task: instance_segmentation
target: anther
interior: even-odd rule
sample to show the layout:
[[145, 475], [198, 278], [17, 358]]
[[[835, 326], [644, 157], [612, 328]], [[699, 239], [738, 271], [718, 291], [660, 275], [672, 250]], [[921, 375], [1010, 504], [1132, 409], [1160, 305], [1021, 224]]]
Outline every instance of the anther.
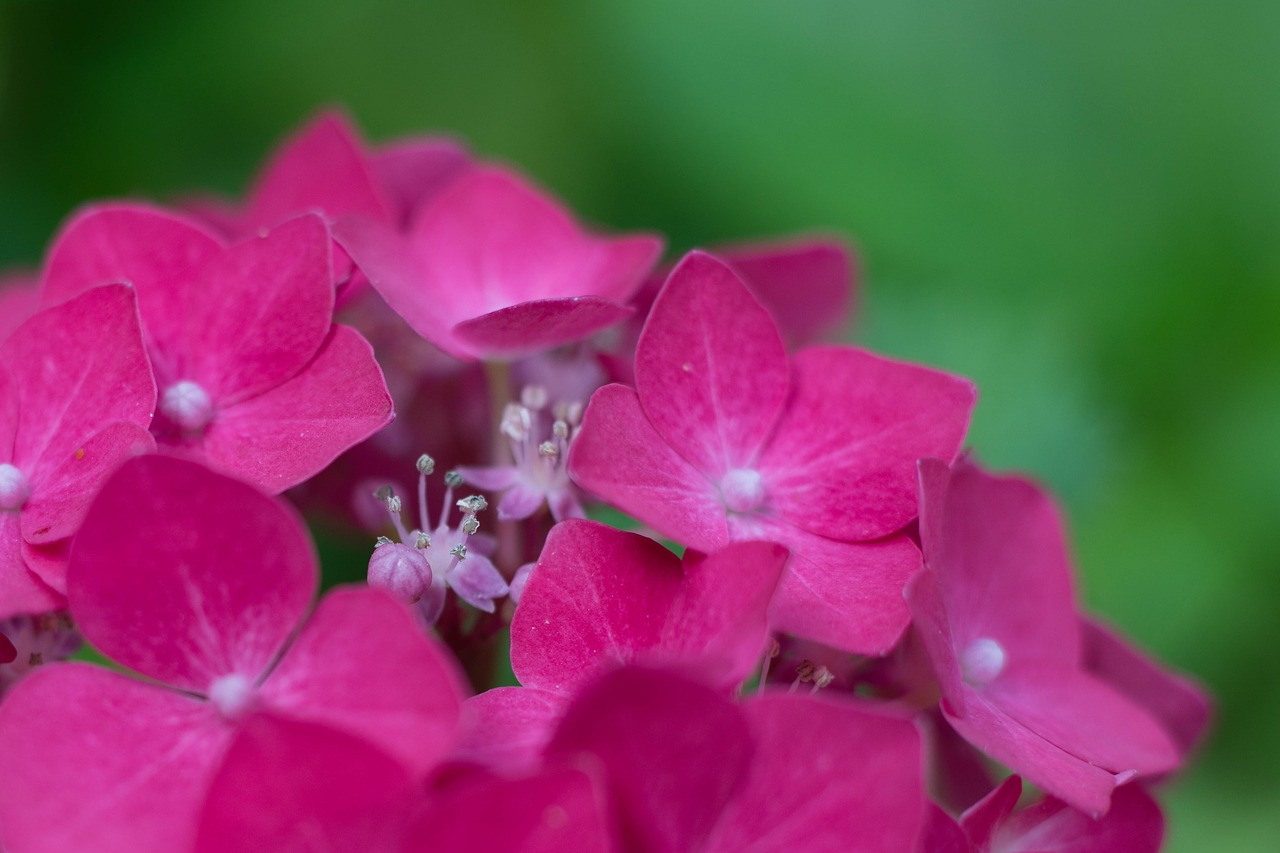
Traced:
[[462, 530], [468, 535], [474, 535], [479, 529], [480, 523], [475, 515], [468, 515], [464, 520], [462, 524]]
[[448, 488], [458, 488], [463, 484], [464, 480], [461, 474], [455, 470], [451, 470], [445, 474], [445, 483]]
[[541, 456], [553, 459], [559, 455], [559, 450], [555, 443], [551, 441], [545, 441], [540, 444], [538, 449]]
[[387, 509], [392, 513], [398, 514], [402, 511], [403, 505], [400, 497], [393, 495], [386, 500]]
[[383, 486], [376, 490], [374, 494], [377, 500], [385, 503], [395, 496], [393, 490], [390, 486]]
[[459, 499], [456, 503], [457, 507], [461, 510], [467, 513], [474, 513], [484, 511], [488, 506], [487, 500], [482, 495], [472, 495]]
[[416, 466], [419, 473], [423, 475], [431, 475], [434, 471], [435, 465], [435, 461], [429, 454], [421, 454], [416, 461]]
[[393, 540], [385, 536], [378, 536], [375, 543], [375, 548], [393, 544]]
[[466, 544], [460, 543], [454, 546], [450, 549], [449, 553], [460, 561], [466, 558], [468, 550]]
[[425, 549], [431, 546], [431, 539], [427, 533], [419, 531], [416, 536], [415, 546], [419, 549]]

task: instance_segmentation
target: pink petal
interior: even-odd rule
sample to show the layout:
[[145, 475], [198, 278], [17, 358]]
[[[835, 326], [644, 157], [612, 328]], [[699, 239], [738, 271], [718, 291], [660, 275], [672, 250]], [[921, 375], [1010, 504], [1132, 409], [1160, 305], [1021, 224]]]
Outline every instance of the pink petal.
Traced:
[[810, 238], [792, 241], [718, 248], [715, 253], [732, 267], [774, 319], [783, 337], [792, 346], [808, 343], [843, 331], [851, 313], [855, 284], [854, 258], [851, 249], [839, 239]]
[[504, 494], [499, 503], [497, 511], [499, 520], [521, 520], [529, 517], [542, 506], [547, 497], [543, 492], [526, 486], [522, 484], [517, 484]]
[[567, 697], [561, 694], [532, 687], [497, 687], [463, 701], [457, 744], [453, 757], [459, 760], [473, 762], [507, 772], [531, 770], [539, 766], [541, 755], [568, 703]]
[[481, 553], [472, 552], [445, 576], [448, 585], [467, 603], [487, 613], [495, 612], [494, 599], [504, 596], [508, 593], [509, 589], [503, 577], [490, 560]]
[[641, 653], [657, 645], [671, 606], [685, 578], [678, 558], [656, 541], [591, 521], [571, 520], [553, 527], [512, 620], [512, 668], [522, 684], [569, 695], [605, 669], [637, 660]]
[[672, 449], [647, 420], [635, 391], [619, 385], [608, 385], [595, 392], [586, 410], [579, 435], [570, 447], [569, 472], [576, 483], [619, 509], [646, 522], [661, 533], [706, 553], [726, 544], [729, 539], [724, 507], [716, 485]]
[[188, 696], [96, 667], [76, 663], [44, 666], [17, 685], [0, 706], [0, 752], [4, 757], [4, 771], [0, 776], [0, 823], [4, 828], [6, 849], [12, 852], [73, 850], [88, 853], [133, 853], [145, 850], [189, 850], [203, 795], [233, 730], [219, 722], [207, 704]]
[[955, 819], [934, 803], [928, 802], [926, 806], [926, 813], [923, 828], [914, 848], [914, 853], [973, 853], [973, 849]]
[[671, 851], [697, 850], [731, 799], [745, 783], [752, 756], [751, 736], [741, 709], [708, 687], [663, 672], [632, 668], [610, 673], [585, 689], [567, 711], [547, 750], [549, 757], [570, 760], [584, 752], [596, 758], [605, 768], [623, 836], [635, 842], [639, 849]]
[[1110, 686], [1075, 668], [1053, 663], [1034, 664], [1026, 663], [1013, 665], [982, 690], [989, 699], [1009, 716], [1062, 749], [1094, 765], [1119, 773], [1135, 771], [1141, 774], [1161, 773], [1179, 764], [1179, 751], [1156, 721]]
[[837, 542], [780, 525], [763, 526], [757, 536], [778, 541], [791, 550], [792, 557], [778, 589], [771, 612], [771, 621], [776, 629], [858, 654], [881, 655], [893, 647], [906, 629], [910, 616], [902, 594], [907, 581], [920, 567], [920, 552], [907, 536], [901, 535], [866, 543]]
[[237, 674], [254, 681], [271, 663], [310, 605], [318, 581], [315, 555], [301, 518], [288, 504], [267, 497], [246, 484], [215, 473], [194, 462], [163, 456], [142, 456], [127, 461], [106, 483], [90, 508], [77, 538], [66, 580], [72, 612], [84, 636], [105, 655], [141, 673], [181, 688], [204, 693], [220, 675]]
[[512, 359], [580, 340], [626, 319], [633, 312], [629, 307], [594, 296], [534, 299], [485, 313], [457, 324], [452, 331], [452, 338], [475, 359]]
[[406, 225], [423, 204], [428, 203], [470, 163], [470, 155], [460, 143], [444, 138], [420, 137], [405, 140], [382, 147], [373, 157], [372, 164], [374, 174], [392, 201], [400, 223]]
[[1160, 721], [1185, 758], [1204, 737], [1212, 714], [1212, 704], [1204, 689], [1185, 677], [1164, 669], [1130, 645], [1117, 633], [1093, 620], [1085, 619], [1082, 624], [1084, 639], [1084, 666], [1087, 671], [1109, 684]]
[[947, 610], [954, 648], [963, 649], [980, 637], [998, 640], [1010, 660], [1056, 661], [1074, 666], [1080, 656], [1080, 631], [1075, 605], [1071, 570], [1059, 511], [1041, 489], [1021, 478], [991, 476], [965, 461], [950, 468], [938, 460], [922, 460], [919, 465], [921, 488], [921, 538], [926, 562], [935, 572]]
[[20, 527], [20, 515], [0, 512], [0, 619], [6, 619], [16, 614], [48, 612], [66, 606], [63, 597], [44, 583], [38, 576], [29, 570], [22, 556], [22, 541]]
[[1089, 814], [1100, 815], [1107, 811], [1115, 781], [1114, 775], [1066, 752], [1010, 717], [980, 694], [973, 692], [966, 700], [963, 718], [950, 707], [948, 699], [943, 699], [942, 710], [948, 721], [968, 740], [995, 760], [1007, 766], [1044, 790]]
[[759, 463], [771, 508], [795, 524], [824, 537], [846, 540], [875, 539], [901, 529], [918, 514], [916, 460], [924, 455], [952, 459], [962, 446], [976, 392], [970, 382], [944, 373], [891, 360], [849, 347], [812, 347], [793, 358], [793, 392], [783, 416]]
[[257, 179], [251, 193], [245, 225], [250, 228], [274, 225], [290, 217], [310, 211], [322, 213], [329, 221], [348, 214], [364, 215], [383, 221], [391, 221], [391, 209], [376, 183], [372, 167], [357, 133], [344, 115], [335, 110], [322, 113], [284, 142], [278, 149]]
[[87, 440], [113, 421], [126, 421], [144, 428], [149, 425], [155, 404], [155, 386], [144, 349], [133, 291], [129, 286], [116, 284], [95, 288], [67, 302], [37, 313], [0, 345], [0, 362], [10, 366], [18, 398], [18, 422], [12, 460], [33, 484], [51, 476], [52, 470], [79, 451]]
[[267, 233], [231, 247], [205, 266], [189, 288], [176, 316], [143, 315], [149, 331], [163, 329], [162, 338], [181, 341], [180, 348], [164, 352], [179, 372], [170, 380], [193, 380], [200, 384], [218, 406], [230, 405], [270, 389], [298, 373], [315, 355], [332, 325], [333, 291], [329, 234], [320, 217], [309, 214], [286, 222]]
[[495, 492], [505, 490], [512, 487], [516, 483], [518, 475], [518, 470], [513, 464], [487, 467], [477, 466], [460, 466], [456, 468], [466, 483], [482, 490]]
[[646, 415], [656, 431], [694, 467], [716, 481], [733, 468], [755, 468], [757, 453], [779, 417], [787, 397], [789, 381], [785, 349], [773, 321], [730, 268], [710, 255], [693, 251], [675, 268], [653, 307], [639, 341], [635, 362], [636, 386]]
[[463, 695], [462, 680], [452, 659], [422, 632], [408, 610], [380, 591], [359, 587], [332, 590], [323, 600], [260, 690], [264, 703], [277, 714], [316, 722], [363, 738], [392, 755], [418, 775], [425, 772], [449, 750], [457, 726]]
[[275, 494], [299, 483], [321, 471], [342, 452], [364, 440], [390, 422], [393, 415], [392, 402], [370, 346], [355, 330], [336, 324], [312, 361], [291, 379], [259, 395], [219, 411], [205, 433], [201, 447], [210, 465], [243, 478]]
[[1040, 853], [1047, 850], [1056, 853], [1157, 853], [1161, 848], [1164, 832], [1164, 820], [1158, 804], [1139, 784], [1127, 784], [1117, 789], [1112, 798], [1112, 807], [1103, 818], [1096, 820], [1052, 798], [1047, 798], [1016, 813], [995, 831], [991, 849], [1006, 853]]
[[362, 739], [315, 723], [280, 718], [261, 712], [250, 717], [230, 745], [210, 788], [200, 816], [196, 850], [200, 853], [275, 853], [286, 850], [363, 853], [399, 849], [421, 794], [402, 765]]
[[961, 824], [965, 834], [976, 848], [987, 849], [997, 829], [1013, 812], [1022, 794], [1023, 787], [1021, 777], [1012, 774], [975, 804], [966, 810], [961, 817]]
[[[47, 469], [38, 483], [33, 485], [31, 497], [23, 507], [21, 514], [24, 537], [31, 544], [45, 544], [71, 536], [78, 528], [88, 506], [107, 477], [126, 459], [155, 451], [155, 441], [144, 427], [125, 421], [110, 424], [87, 439], [84, 444], [58, 464]], [[56, 588], [65, 585], [54, 583]]]
[[599, 781], [582, 769], [550, 769], [534, 776], [515, 779], [491, 778], [454, 787], [433, 799], [432, 808], [422, 815], [411, 832], [405, 850], [432, 853], [439, 851], [474, 851], [478, 853], [605, 853], [616, 850]]
[[809, 697], [767, 694], [742, 705], [756, 742], [756, 753], [745, 781], [702, 849], [710, 851], [858, 851], [893, 853], [910, 850], [923, 825], [925, 810], [922, 750], [919, 734], [909, 720], [892, 718], [846, 702], [831, 702]]
[[[201, 267], [222, 253], [222, 241], [195, 221], [151, 206], [136, 203], [92, 205], [81, 210], [61, 229], [45, 265], [43, 287], [44, 305], [63, 302], [93, 286], [113, 282], [129, 282], [137, 290], [139, 307], [144, 318], [181, 316], [185, 299]], [[170, 351], [176, 342], [163, 334], [175, 329], [172, 322], [154, 330], [148, 329], [148, 341], [162, 351]]]

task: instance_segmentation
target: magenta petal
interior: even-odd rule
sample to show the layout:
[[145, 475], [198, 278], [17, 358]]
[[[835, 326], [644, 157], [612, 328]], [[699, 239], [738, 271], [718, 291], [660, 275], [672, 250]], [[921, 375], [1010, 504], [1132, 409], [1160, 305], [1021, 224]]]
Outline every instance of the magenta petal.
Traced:
[[512, 668], [523, 685], [570, 694], [607, 667], [636, 661], [640, 653], [656, 646], [670, 607], [685, 577], [678, 558], [655, 540], [590, 521], [570, 520], [554, 526], [526, 586], [512, 622]]
[[400, 224], [407, 224], [423, 204], [430, 202], [441, 189], [460, 174], [470, 161], [470, 156], [462, 145], [450, 139], [425, 137], [409, 139], [383, 147], [372, 156], [373, 172], [392, 201]]
[[534, 776], [516, 779], [491, 779], [463, 784], [434, 798], [430, 809], [415, 823], [405, 853], [437, 853], [441, 851], [472, 851], [476, 853], [609, 853], [615, 849], [600, 783], [583, 769], [551, 769]]
[[174, 316], [143, 315], [149, 331], [164, 331], [163, 337], [181, 340], [181, 350], [164, 352], [179, 373], [168, 379], [197, 381], [220, 408], [264, 392], [293, 376], [312, 359], [331, 328], [334, 299], [328, 230], [319, 216], [309, 215], [287, 221], [269, 232], [231, 247], [204, 267]]
[[393, 755], [416, 773], [426, 772], [450, 748], [459, 717], [463, 694], [462, 681], [451, 658], [423, 633], [408, 610], [380, 591], [359, 587], [335, 589], [325, 597], [261, 688], [262, 700], [275, 712], [320, 723], [360, 736]]
[[755, 467], [757, 452], [779, 418], [790, 384], [785, 350], [772, 319], [728, 266], [710, 255], [693, 251], [675, 268], [651, 310], [639, 342], [635, 362], [636, 386], [644, 411], [655, 430], [693, 466], [718, 482], [729, 469]]
[[635, 391], [619, 385], [608, 385], [596, 391], [588, 405], [579, 435], [571, 446], [568, 470], [577, 484], [627, 513], [642, 520], [664, 534], [706, 553], [726, 544], [729, 539], [724, 507], [717, 487], [666, 443], [647, 420]]
[[78, 528], [89, 503], [108, 476], [126, 459], [155, 451], [155, 440], [144, 427], [123, 421], [110, 424], [87, 440], [59, 464], [48, 469], [34, 489], [21, 514], [24, 537], [31, 544], [44, 544], [68, 537]]
[[210, 465], [248, 480], [275, 494], [312, 477], [343, 452], [373, 434], [392, 420], [393, 406], [380, 369], [367, 342], [355, 330], [336, 324], [313, 360], [293, 378], [257, 396], [219, 411], [205, 434], [202, 446]]
[[1080, 659], [1080, 630], [1075, 605], [1071, 571], [1060, 515], [1048, 496], [1032, 483], [1018, 477], [992, 477], [967, 461], [948, 467], [937, 459], [924, 459], [919, 464], [921, 491], [921, 538], [926, 562], [935, 572], [948, 612], [953, 645], [960, 650], [981, 637], [999, 641], [1011, 660], [1056, 661], [1074, 666]]
[[895, 853], [910, 851], [926, 817], [921, 739], [912, 722], [865, 710], [848, 702], [837, 703], [809, 697], [767, 694], [742, 705], [756, 742], [756, 752], [743, 787], [738, 791], [702, 850], [729, 853], [753, 851], [857, 851]]
[[155, 386], [143, 344], [133, 289], [125, 285], [115, 284], [95, 288], [65, 303], [37, 313], [0, 345], [0, 362], [9, 365], [18, 395], [18, 422], [12, 459], [34, 485], [83, 447], [83, 443], [113, 421], [125, 421], [147, 428], [155, 405]]
[[[61, 230], [46, 261], [43, 282], [44, 305], [58, 304], [93, 286], [114, 282], [129, 282], [137, 289], [139, 306], [144, 318], [181, 316], [182, 304], [200, 268], [223, 252], [222, 241], [194, 221], [145, 204], [99, 204], [82, 209]], [[174, 342], [149, 330], [149, 339], [167, 351]]]
[[1012, 813], [1021, 797], [1023, 788], [1021, 777], [1012, 774], [980, 800], [966, 810], [961, 817], [961, 825], [966, 836], [977, 849], [986, 849], [990, 844], [996, 830]]
[[200, 853], [276, 853], [280, 851], [362, 852], [399, 850], [420, 793], [403, 766], [362, 739], [313, 723], [279, 718], [261, 712], [248, 718], [230, 745], [221, 766], [210, 787], [200, 818], [196, 849]]
[[165, 456], [142, 456], [127, 461], [105, 484], [89, 510], [77, 538], [66, 580], [72, 612], [84, 636], [105, 655], [161, 682], [202, 693], [220, 676], [237, 674], [254, 681], [267, 668], [308, 609], [318, 583], [316, 559], [301, 519], [290, 506], [193, 462]]
[[584, 689], [566, 713], [547, 750], [548, 756], [571, 760], [586, 752], [604, 764], [624, 837], [646, 850], [677, 851], [697, 850], [732, 797], [744, 785], [752, 754], [752, 740], [742, 711], [726, 698], [706, 686], [662, 672], [642, 669], [624, 669], [605, 676]]
[[517, 482], [518, 470], [514, 465], [486, 466], [460, 466], [456, 468], [466, 483], [484, 491], [500, 491], [510, 488]]
[[972, 848], [956, 820], [934, 803], [928, 802], [926, 806], [926, 813], [923, 828], [914, 848], [914, 853], [974, 853]]
[[499, 520], [521, 520], [529, 517], [541, 507], [547, 497], [543, 492], [518, 483], [505, 493], [499, 502], [497, 512]]
[[452, 757], [511, 772], [534, 768], [539, 765], [541, 755], [568, 703], [567, 697], [562, 694], [530, 687], [497, 687], [463, 701], [457, 746]]
[[807, 343], [843, 330], [849, 318], [854, 294], [854, 267], [852, 251], [840, 240], [816, 238], [788, 242], [720, 248], [715, 252], [738, 273], [774, 319], [783, 337], [793, 346]]
[[962, 446], [975, 396], [973, 384], [942, 372], [890, 360], [848, 347], [812, 347], [793, 357], [793, 391], [785, 413], [758, 466], [767, 486], [769, 506], [793, 523], [822, 536], [845, 540], [875, 539], [901, 529], [918, 514], [916, 459], [927, 455], [951, 460]]
[[629, 307], [594, 296], [572, 296], [574, 297], [534, 299], [486, 313], [458, 324], [452, 329], [452, 335], [475, 359], [512, 359], [580, 340], [626, 319], [633, 312]]
[[218, 722], [208, 705], [191, 697], [102, 669], [81, 664], [57, 664], [42, 668], [21, 682], [0, 706], [0, 755], [4, 755], [0, 784], [0, 820], [7, 849], [13, 853], [28, 851], [69, 851], [131, 853], [138, 851], [189, 849], [204, 792], [232, 731]]
[[1212, 704], [1204, 690], [1187, 678], [1165, 670], [1131, 646], [1114, 631], [1094, 621], [1086, 619], [1083, 623], [1084, 643], [1084, 665], [1087, 671], [1106, 682], [1158, 719], [1175, 742], [1184, 758], [1204, 737], [1212, 713]]
[[776, 539], [791, 550], [792, 558], [780, 584], [770, 615], [776, 629], [855, 653], [877, 655], [886, 653], [898, 640], [911, 620], [902, 590], [921, 564], [920, 552], [905, 534], [871, 542], [855, 543], [837, 542], [780, 525], [762, 527], [757, 537]]
[[64, 598], [45, 583], [29, 569], [23, 558], [23, 544], [20, 528], [20, 516], [10, 513], [0, 513], [0, 619], [23, 613], [38, 613], [47, 612], [65, 606]]
[[251, 192], [246, 224], [250, 228], [274, 225], [290, 217], [310, 211], [322, 212], [329, 220], [352, 213], [390, 222], [390, 208], [376, 184], [372, 167], [357, 134], [344, 115], [335, 111], [328, 111], [321, 114], [283, 143], [259, 176]]
[[1009, 853], [1039, 853], [1046, 850], [1055, 853], [1158, 853], [1164, 834], [1164, 820], [1158, 804], [1140, 784], [1125, 784], [1113, 794], [1111, 808], [1104, 817], [1096, 820], [1052, 798], [1047, 798], [1016, 813], [996, 829], [991, 841], [991, 849]]
[[446, 575], [447, 584], [467, 603], [487, 613], [493, 613], [495, 609], [494, 599], [504, 596], [508, 593], [509, 589], [504, 578], [488, 558], [479, 553], [473, 552]]
[[40, 281], [38, 275], [9, 271], [0, 272], [0, 343], [27, 319], [36, 313], [40, 305]]
[[1179, 751], [1156, 721], [1110, 686], [1078, 669], [1054, 663], [1036, 664], [1029, 663], [1013, 665], [983, 689], [987, 697], [1011, 717], [1064, 750], [1092, 764], [1119, 773], [1135, 771], [1141, 774], [1159, 773], [1177, 767]]

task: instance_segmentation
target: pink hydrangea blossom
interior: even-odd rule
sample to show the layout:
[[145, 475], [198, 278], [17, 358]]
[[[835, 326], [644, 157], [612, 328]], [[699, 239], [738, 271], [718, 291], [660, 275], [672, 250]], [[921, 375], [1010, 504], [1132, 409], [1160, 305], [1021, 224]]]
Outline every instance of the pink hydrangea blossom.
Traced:
[[[462, 686], [453, 665], [419, 629], [407, 610], [376, 589], [339, 589], [327, 595], [307, 618], [318, 581], [316, 560], [301, 521], [287, 505], [189, 460], [151, 455], [130, 460], [106, 483], [84, 519], [67, 578], [71, 613], [90, 644], [143, 678], [77, 663], [48, 665], [19, 683], [0, 706], [0, 749], [7, 771], [0, 775], [0, 820], [9, 850], [183, 850], [209, 829], [200, 827], [201, 810], [211, 809], [230, 822], [286, 820], [295, 812], [263, 810], [254, 792], [290, 789], [307, 771], [277, 760], [327, 749], [335, 762], [325, 772], [341, 776], [363, 761], [348, 745], [357, 740], [386, 758], [369, 759], [377, 766], [396, 765], [406, 777], [421, 778], [448, 750], [459, 713]], [[289, 805], [315, 813], [328, 801]], [[371, 802], [392, 794], [372, 791]]]
[[900, 637], [910, 618], [900, 593], [921, 559], [913, 543], [899, 532], [916, 514], [914, 461], [921, 455], [953, 456], [960, 449], [975, 394], [968, 381], [847, 347], [812, 347], [789, 359], [773, 320], [730, 268], [710, 255], [694, 252], [675, 269], [649, 315], [636, 355], [636, 390], [613, 384], [595, 392], [570, 456], [570, 474], [584, 488], [680, 542], [706, 552], [736, 540], [765, 539], [783, 543], [794, 555], [773, 607], [778, 629], [853, 651], [883, 654]]
[[349, 327], [334, 324], [330, 240], [326, 226], [317, 215], [300, 216], [245, 242], [229, 246], [186, 219], [140, 205], [118, 204], [87, 208], [66, 224], [45, 265], [43, 299], [50, 305], [103, 281], [126, 280], [134, 284], [159, 396], [153, 431], [160, 445], [201, 460], [276, 493], [315, 475], [341, 452], [386, 425], [392, 418], [392, 403], [368, 343]]
[[147, 362], [134, 294], [127, 285], [113, 284], [92, 289], [63, 304], [37, 312], [0, 344], [0, 617], [54, 610], [63, 606], [67, 546], [100, 483], [127, 457], [155, 449], [148, 430], [157, 395]]
[[587, 233], [560, 206], [513, 171], [485, 165], [468, 170], [419, 211], [404, 238], [393, 227], [369, 217], [349, 216], [335, 225], [335, 236], [386, 300], [417, 333], [454, 356], [468, 360], [514, 358], [580, 339], [625, 319], [631, 312], [624, 304], [656, 261], [662, 246], [660, 239], [646, 235], [607, 239]]
[[943, 714], [953, 727], [978, 748], [1075, 808], [1095, 816], [1106, 813], [1114, 787], [1135, 774], [1164, 773], [1179, 764], [1179, 752], [1158, 721], [1124, 695], [1083, 668], [1079, 616], [1075, 606], [1070, 567], [1057, 510], [1042, 492], [1023, 479], [991, 477], [966, 460], [951, 466], [938, 460], [920, 461], [921, 504], [920, 533], [926, 565], [907, 589], [913, 615], [941, 686]]

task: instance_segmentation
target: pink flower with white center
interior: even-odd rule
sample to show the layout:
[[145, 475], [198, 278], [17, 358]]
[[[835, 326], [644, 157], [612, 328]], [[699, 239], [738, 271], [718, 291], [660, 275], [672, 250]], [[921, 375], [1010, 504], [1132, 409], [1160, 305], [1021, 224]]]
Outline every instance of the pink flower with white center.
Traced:
[[683, 560], [652, 539], [587, 520], [570, 520], [553, 527], [534, 570], [530, 573], [511, 627], [511, 664], [522, 687], [498, 687], [466, 701], [460, 749], [466, 758], [501, 766], [526, 764], [545, 740], [569, 699], [585, 684], [606, 670], [630, 663], [657, 663], [691, 673], [727, 693], [744, 681], [756, 667], [768, 642], [767, 610], [788, 555], [780, 545], [762, 542], [735, 543], [708, 556], [688, 552]]
[[443, 611], [448, 587], [473, 607], [491, 614], [495, 609], [494, 600], [509, 593], [508, 585], [486, 554], [491, 543], [476, 535], [479, 529], [478, 513], [488, 508], [484, 497], [472, 495], [460, 499], [455, 503], [461, 517], [456, 527], [448, 521], [454, 507], [453, 490], [462, 484], [462, 477], [453, 470], [445, 475], [446, 488], [438, 523], [433, 529], [429, 524], [426, 477], [434, 471], [434, 460], [425, 454], [418, 459], [418, 526], [410, 531], [402, 521], [403, 501], [387, 486], [377, 496], [385, 503], [400, 542], [381, 537], [370, 558], [368, 580], [371, 585], [385, 590], [413, 607], [425, 625], [434, 625]]
[[369, 345], [354, 329], [334, 324], [330, 237], [320, 217], [304, 215], [251, 240], [230, 246], [183, 218], [140, 205], [115, 204], [86, 208], [65, 226], [46, 263], [43, 285], [45, 303], [55, 303], [102, 281], [123, 280], [133, 282], [159, 396], [153, 431], [159, 444], [277, 493], [313, 476], [343, 451], [385, 426], [393, 416], [391, 399]]
[[973, 385], [963, 379], [846, 347], [812, 346], [789, 359], [773, 320], [728, 266], [708, 255], [694, 251], [677, 266], [651, 311], [635, 357], [636, 390], [613, 384], [594, 393], [570, 456], [570, 473], [579, 485], [673, 539], [705, 552], [735, 541], [758, 539], [780, 542], [792, 552], [790, 567], [775, 598], [772, 617], [778, 629], [850, 651], [881, 654], [892, 647], [910, 621], [901, 590], [920, 564], [919, 551], [901, 531], [916, 515], [915, 460], [923, 455], [955, 456], [963, 440], [974, 399]]
[[[319, 580], [316, 560], [301, 519], [287, 504], [188, 460], [149, 455], [126, 462], [103, 486], [77, 537], [67, 582], [71, 614], [89, 643], [142, 678], [79, 663], [49, 664], [19, 683], [0, 706], [0, 753], [6, 757], [0, 780], [0, 819], [8, 851], [186, 850], [196, 841], [202, 809], [244, 817], [262, 810], [255, 792], [289, 787], [301, 771], [283, 761], [329, 744], [358, 742], [408, 778], [421, 779], [450, 748], [463, 691], [452, 661], [420, 630], [406, 608], [375, 589], [349, 588], [332, 591], [309, 613]], [[337, 760], [324, 772], [342, 775], [356, 759]], [[236, 785], [218, 781], [238, 765]]]
[[0, 344], [0, 619], [21, 613], [39, 613], [64, 608], [66, 560], [69, 544], [95, 492], [112, 470], [130, 456], [154, 450], [155, 444], [147, 430], [156, 401], [155, 386], [147, 362], [134, 294], [128, 286], [116, 284], [95, 288], [63, 304], [36, 313]]
[[1106, 813], [1114, 787], [1134, 775], [1163, 773], [1179, 765], [1179, 751], [1155, 717], [1083, 667], [1080, 619], [1075, 606], [1070, 566], [1058, 513], [1044, 493], [1023, 479], [991, 477], [966, 460], [951, 466], [937, 459], [920, 461], [921, 514], [920, 533], [926, 567], [913, 579], [906, 592], [916, 624], [942, 689], [941, 709], [948, 722], [975, 746], [1056, 797], [1091, 815]]
[[660, 239], [646, 235], [607, 239], [584, 232], [567, 211], [515, 173], [493, 166], [472, 167], [417, 212], [406, 236], [370, 217], [348, 217], [335, 224], [335, 237], [390, 305], [419, 334], [453, 356], [466, 360], [511, 359], [579, 340], [625, 319], [632, 311], [624, 305], [661, 254]]
[[500, 520], [518, 520], [530, 517], [546, 503], [555, 521], [585, 517], [580, 498], [568, 475], [567, 460], [571, 443], [579, 427], [582, 405], [556, 405], [554, 412], [547, 412], [546, 393], [539, 387], [526, 387], [521, 403], [511, 403], [506, 406], [500, 428], [503, 435], [509, 440], [514, 464], [484, 467], [460, 466], [457, 470], [468, 484], [487, 491], [503, 493], [497, 511]]

